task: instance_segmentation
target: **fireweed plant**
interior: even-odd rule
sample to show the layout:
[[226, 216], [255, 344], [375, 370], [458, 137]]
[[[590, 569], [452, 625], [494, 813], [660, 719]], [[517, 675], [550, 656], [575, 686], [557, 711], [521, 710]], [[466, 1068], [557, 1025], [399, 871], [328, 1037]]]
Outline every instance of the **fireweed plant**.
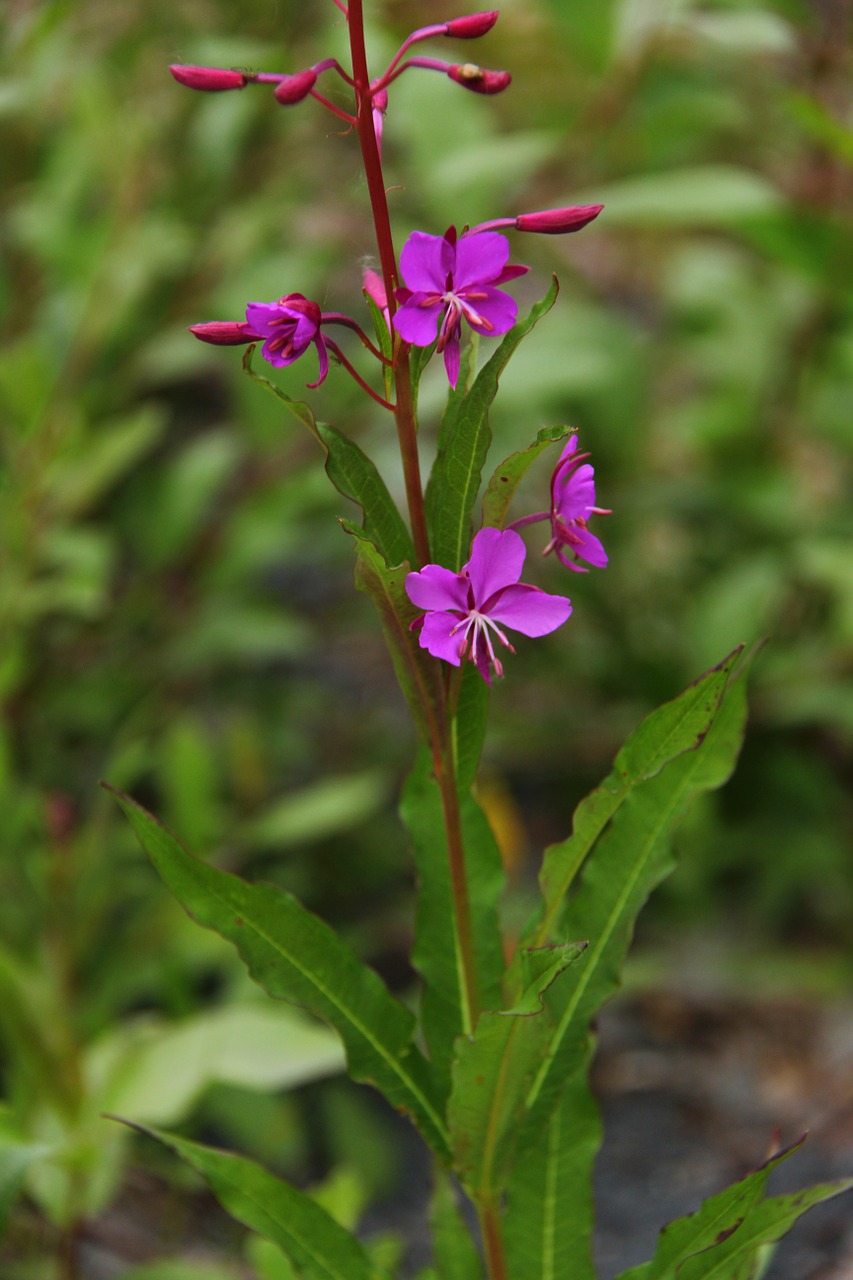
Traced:
[[[299, 1004], [330, 1024], [342, 1037], [352, 1079], [373, 1085], [416, 1126], [433, 1155], [433, 1260], [421, 1280], [593, 1280], [591, 1169], [600, 1138], [600, 1121], [587, 1084], [594, 1013], [616, 987], [637, 912], [674, 863], [667, 833], [696, 794], [724, 783], [734, 766], [744, 724], [744, 681], [733, 677], [739, 650], [641, 723], [617, 756], [610, 775], [576, 808], [570, 835], [544, 852], [539, 878], [540, 903], [519, 937], [502, 931], [498, 913], [504, 875], [496, 842], [474, 793], [491, 689], [498, 678], [524, 679], [526, 645], [565, 626], [573, 609], [568, 597], [539, 589], [520, 531], [574, 574], [605, 568], [606, 510], [597, 504], [593, 466], [568, 427], [547, 427], [488, 472], [489, 412], [503, 370], [518, 345], [555, 302], [558, 283], [521, 319], [511, 284], [529, 269], [514, 263], [509, 233], [560, 235], [579, 231], [599, 215], [598, 204], [502, 216], [478, 226], [414, 232], [396, 253], [382, 168], [381, 137], [397, 79], [416, 69], [438, 73], [463, 89], [490, 96], [509, 87], [510, 74], [416, 53], [422, 42], [482, 38], [499, 18], [494, 10], [432, 23], [413, 32], [378, 77], [367, 70], [362, 0], [333, 0], [348, 25], [351, 65], [329, 58], [285, 74], [174, 65], [173, 78], [194, 90], [217, 92], [269, 87], [278, 104], [320, 103], [359, 141], [375, 234], [379, 268], [366, 271], [363, 290], [374, 336], [356, 319], [292, 291], [269, 301], [248, 301], [244, 318], [196, 324], [190, 331], [205, 343], [246, 346], [245, 371], [275, 394], [323, 445], [330, 481], [363, 510], [362, 524], [341, 520], [354, 548], [357, 585], [373, 600], [421, 746], [401, 801], [419, 880], [412, 961], [421, 989], [410, 1002], [398, 1000], [327, 925], [281, 889], [247, 882], [189, 856], [155, 819], [126, 796], [117, 797], [161, 875], [193, 918], [232, 942], [255, 980], [272, 996]], [[246, 1159], [159, 1132], [155, 1135], [203, 1174], [230, 1213], [274, 1244], [301, 1280], [373, 1280], [389, 1274], [375, 1250], [345, 1230], [317, 1201]], [[767, 1177], [791, 1146], [662, 1231], [653, 1259], [622, 1274], [634, 1280], [748, 1279], [764, 1272], [769, 1249], [806, 1208], [853, 1185], [853, 1179], [790, 1195], [766, 1196]], [[274, 369], [302, 360], [312, 389], [338, 364], [397, 426], [408, 520], [404, 520], [376, 466], [353, 440], [255, 371], [256, 346]], [[429, 481], [422, 484], [417, 411], [419, 376], [433, 356], [441, 357], [450, 387]], [[560, 445], [545, 511], [510, 516], [519, 483], [539, 456]], [[319, 87], [331, 77], [348, 89], [351, 105], [343, 108]], [[488, 358], [476, 373], [474, 336], [489, 341]]]

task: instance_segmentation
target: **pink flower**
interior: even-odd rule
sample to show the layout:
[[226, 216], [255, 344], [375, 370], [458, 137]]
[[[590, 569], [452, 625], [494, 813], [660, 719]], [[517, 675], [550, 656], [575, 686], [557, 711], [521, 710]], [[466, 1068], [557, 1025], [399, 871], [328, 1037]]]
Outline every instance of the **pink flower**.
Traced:
[[442, 238], [415, 231], [404, 245], [401, 255], [401, 270], [406, 286], [395, 291], [401, 305], [394, 317], [394, 325], [405, 341], [424, 348], [437, 341], [436, 351], [444, 354], [445, 367], [451, 386], [455, 387], [459, 376], [461, 323], [463, 317], [472, 328], [486, 335], [502, 334], [513, 326], [517, 313], [517, 304], [509, 295], [498, 289], [498, 285], [526, 273], [528, 267], [507, 265], [510, 249], [505, 237], [492, 232], [458, 235], [452, 226]]
[[[577, 572], [588, 572], [575, 562], [580, 559], [596, 567], [606, 567], [608, 558], [600, 540], [588, 530], [587, 521], [591, 515], [609, 515], [611, 511], [596, 507], [594, 468], [585, 461], [589, 453], [577, 454], [578, 440], [574, 434], [565, 446], [552, 477], [551, 486], [551, 513], [552, 537], [543, 554], [553, 551], [565, 566]], [[567, 558], [566, 551], [573, 557], [572, 561]]]
[[578, 438], [573, 434], [561, 454], [551, 480], [551, 510], [519, 518], [506, 528], [513, 530], [541, 521], [550, 520], [552, 536], [543, 553], [555, 552], [559, 560], [568, 568], [577, 572], [589, 572], [576, 561], [583, 560], [595, 567], [605, 567], [609, 560], [600, 540], [588, 530], [589, 516], [613, 514], [610, 510], [597, 507], [593, 467], [584, 461], [591, 455], [587, 453], [577, 454]]
[[496, 655], [493, 637], [510, 652], [515, 652], [502, 627], [508, 627], [532, 638], [548, 634], [564, 623], [572, 611], [568, 598], [546, 594], [537, 587], [519, 582], [526, 551], [521, 537], [513, 531], [484, 528], [474, 538], [470, 559], [458, 574], [434, 563], [406, 576], [406, 591], [413, 603], [426, 613], [412, 625], [421, 625], [419, 644], [433, 656], [458, 666], [465, 657], [475, 664], [483, 679], [490, 685], [492, 668], [498, 677], [503, 675], [502, 663]]
[[312, 342], [316, 346], [319, 359], [319, 377], [315, 382], [307, 384], [311, 388], [319, 387], [328, 373], [328, 357], [325, 340], [320, 330], [322, 315], [319, 305], [296, 292], [284, 296], [273, 304], [249, 303], [246, 309], [246, 320], [251, 329], [261, 338], [265, 339], [261, 355], [276, 368], [289, 365], [302, 356]]
[[331, 314], [324, 316], [317, 303], [309, 300], [299, 293], [291, 293], [270, 304], [252, 303], [247, 305], [245, 322], [210, 322], [189, 326], [190, 330], [199, 340], [216, 345], [242, 345], [263, 340], [262, 356], [275, 367], [286, 367], [302, 356], [311, 344], [315, 345], [319, 359], [319, 378], [307, 386], [314, 389], [321, 384], [328, 372], [327, 341], [321, 332], [321, 324], [324, 320], [341, 322], [344, 318]]

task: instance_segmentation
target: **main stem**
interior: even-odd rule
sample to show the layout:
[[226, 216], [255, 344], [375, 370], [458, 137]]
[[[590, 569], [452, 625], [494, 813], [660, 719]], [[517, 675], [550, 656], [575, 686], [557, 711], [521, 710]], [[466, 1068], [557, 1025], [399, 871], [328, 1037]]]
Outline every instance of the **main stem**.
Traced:
[[[441, 797], [449, 864], [460, 977], [463, 1034], [472, 1035], [479, 1017], [480, 1007], [473, 925], [460, 812], [453, 743], [454, 710], [441, 683], [442, 694], [441, 730], [437, 726], [432, 743], [434, 770]], [[347, 12], [357, 113], [357, 126], [390, 317], [396, 308], [395, 292], [399, 279], [381, 163], [373, 119], [373, 108], [364, 38], [363, 0], [349, 0]], [[431, 562], [418, 450], [416, 417], [409, 362], [410, 346], [395, 336], [395, 416], [416, 558], [420, 566]], [[498, 1210], [491, 1204], [480, 1207], [480, 1220], [490, 1280], [508, 1280]]]
[[[365, 46], [362, 0], [349, 0], [348, 21], [357, 113], [357, 127], [390, 317], [396, 308], [395, 292], [399, 279], [381, 163], [373, 120], [373, 108]], [[396, 394], [395, 417], [403, 469], [408, 508], [418, 565], [429, 563], [430, 554], [417, 443], [417, 432], [409, 364], [410, 346], [397, 338], [394, 370]]]

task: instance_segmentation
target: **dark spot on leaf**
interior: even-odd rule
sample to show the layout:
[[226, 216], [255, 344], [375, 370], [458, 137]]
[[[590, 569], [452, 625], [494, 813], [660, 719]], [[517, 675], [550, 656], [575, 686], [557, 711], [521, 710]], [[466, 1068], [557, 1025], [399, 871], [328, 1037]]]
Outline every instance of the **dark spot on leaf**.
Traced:
[[742, 1225], [744, 1218], [740, 1217], [729, 1227], [719, 1232], [715, 1238], [715, 1244], [721, 1244], [726, 1240]]
[[477, 1084], [481, 1085], [485, 1083], [485, 1078], [482, 1074], [478, 1074], [475, 1078]]
[[234, 920], [235, 926], [239, 927], [244, 924], [243, 918], [237, 917]]

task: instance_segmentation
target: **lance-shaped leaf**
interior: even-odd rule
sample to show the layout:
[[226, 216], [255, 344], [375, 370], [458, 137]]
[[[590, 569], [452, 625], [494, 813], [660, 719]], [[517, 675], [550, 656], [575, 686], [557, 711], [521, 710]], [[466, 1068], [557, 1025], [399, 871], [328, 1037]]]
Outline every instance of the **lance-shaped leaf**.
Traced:
[[411, 538], [403, 520], [376, 466], [353, 441], [331, 425], [317, 422], [309, 405], [292, 399], [272, 381], [252, 370], [253, 347], [248, 347], [242, 366], [250, 377], [269, 391], [308, 429], [324, 450], [326, 457], [325, 469], [335, 488], [345, 497], [355, 502], [363, 510], [363, 530], [380, 551], [387, 563], [393, 566], [413, 558], [413, 548]]
[[524, 1118], [525, 1098], [555, 1028], [548, 1010], [543, 1007], [543, 995], [582, 954], [585, 943], [571, 943], [560, 946], [519, 952], [518, 963], [524, 974], [521, 997], [510, 1011], [482, 1013], [472, 1037], [460, 1036], [456, 1042], [456, 1056], [453, 1066], [453, 1089], [447, 1108], [456, 1170], [472, 1197], [493, 1203], [503, 1188], [515, 1150], [520, 1119]]
[[390, 568], [371, 540], [349, 522], [342, 521], [343, 528], [353, 536], [357, 557], [356, 586], [370, 596], [377, 610], [398, 681], [424, 742], [432, 745], [443, 739], [443, 704], [439, 663], [420, 648], [410, 625], [419, 614], [405, 592], [405, 580], [409, 570], [409, 563]]
[[304, 1280], [381, 1280], [386, 1275], [373, 1264], [360, 1242], [340, 1225], [330, 1214], [308, 1195], [276, 1177], [260, 1165], [244, 1157], [205, 1146], [156, 1129], [132, 1126], [154, 1138], [173, 1151], [205, 1178], [219, 1201], [233, 1217], [280, 1248]]
[[477, 376], [469, 392], [460, 395], [461, 377], [455, 392], [451, 392], [439, 433], [437, 456], [429, 480], [426, 496], [426, 507], [433, 561], [456, 572], [467, 558], [471, 539], [472, 513], [480, 487], [483, 469], [491, 441], [488, 413], [497, 391], [500, 376], [513, 353], [523, 338], [554, 304], [558, 290], [556, 277], [546, 296], [504, 336], [498, 348]]
[[803, 1145], [804, 1137], [798, 1142], [781, 1151], [735, 1184], [706, 1199], [698, 1211], [668, 1224], [660, 1233], [654, 1257], [648, 1262], [622, 1273], [617, 1280], [713, 1280], [722, 1280], [751, 1275], [750, 1264], [761, 1249], [779, 1239], [809, 1207], [851, 1188], [853, 1179], [846, 1179], [784, 1196], [764, 1199], [766, 1185], [771, 1172]]
[[489, 480], [483, 498], [483, 526], [503, 527], [504, 519], [510, 504], [521, 481], [531, 465], [550, 444], [564, 439], [572, 431], [567, 426], [559, 425], [543, 428], [538, 434], [533, 444], [526, 449], [512, 454], [501, 463]]
[[189, 856], [156, 818], [126, 796], [112, 789], [155, 867], [179, 901], [197, 922], [221, 934], [235, 946], [253, 978], [271, 995], [301, 1005], [333, 1026], [344, 1042], [351, 1076], [356, 1080], [376, 1085], [396, 1109], [409, 1113], [434, 1151], [444, 1159], [448, 1150], [446, 1125], [436, 1103], [433, 1075], [430, 1066], [412, 1042], [414, 1016], [389, 993], [376, 972], [361, 963], [330, 927], [303, 907], [293, 896], [271, 885], [253, 885]]
[[733, 670], [742, 652], [741, 645], [677, 697], [649, 714], [630, 736], [616, 757], [612, 771], [602, 784], [581, 801], [574, 814], [572, 835], [545, 850], [540, 876], [543, 910], [525, 933], [525, 943], [534, 946], [543, 945], [549, 938], [565, 897], [577, 874], [604, 829], [639, 784], [657, 775], [674, 759], [699, 747], [715, 717]]
[[853, 1178], [848, 1177], [831, 1183], [821, 1184], [790, 1194], [766, 1199], [751, 1209], [745, 1220], [732, 1234], [704, 1253], [687, 1259], [677, 1272], [678, 1280], [729, 1280], [731, 1276], [752, 1280], [762, 1274], [756, 1268], [768, 1246], [775, 1244], [794, 1224], [800, 1216], [813, 1206], [853, 1189]]
[[638, 913], [652, 890], [675, 864], [668, 837], [673, 824], [696, 793], [723, 785], [733, 770], [742, 737], [745, 719], [745, 697], [743, 680], [730, 685], [714, 721], [700, 745], [670, 762], [663, 771], [633, 788], [599, 841], [586, 867], [582, 884], [560, 924], [565, 937], [586, 937], [590, 943], [582, 964], [573, 968], [546, 994], [545, 1001], [554, 1022], [554, 1031], [543, 1051], [541, 1062], [525, 1098], [526, 1132], [521, 1139], [523, 1147], [536, 1140], [559, 1098], [563, 1081], [579, 1069], [589, 1053], [589, 1026], [594, 1013], [618, 986], [620, 971]]
[[592, 1187], [593, 1164], [601, 1142], [601, 1125], [598, 1109], [587, 1084], [585, 1069], [569, 1080], [558, 1105], [535, 1145], [514, 1166], [507, 1185], [503, 1233], [509, 1273], [515, 1280], [554, 1280], [563, 1276], [578, 1280], [595, 1280], [591, 1249], [594, 1218]]
[[[412, 962], [424, 980], [421, 1021], [431, 1060], [447, 1089], [454, 1040], [465, 1027], [466, 985], [456, 928], [450, 868], [441, 797], [427, 754], [422, 751], [406, 784], [400, 810], [411, 836], [418, 877], [418, 902]], [[497, 909], [505, 881], [501, 857], [486, 817], [471, 795], [461, 796], [459, 803], [472, 922], [474, 953], [481, 1005], [500, 1004], [504, 963]]]

